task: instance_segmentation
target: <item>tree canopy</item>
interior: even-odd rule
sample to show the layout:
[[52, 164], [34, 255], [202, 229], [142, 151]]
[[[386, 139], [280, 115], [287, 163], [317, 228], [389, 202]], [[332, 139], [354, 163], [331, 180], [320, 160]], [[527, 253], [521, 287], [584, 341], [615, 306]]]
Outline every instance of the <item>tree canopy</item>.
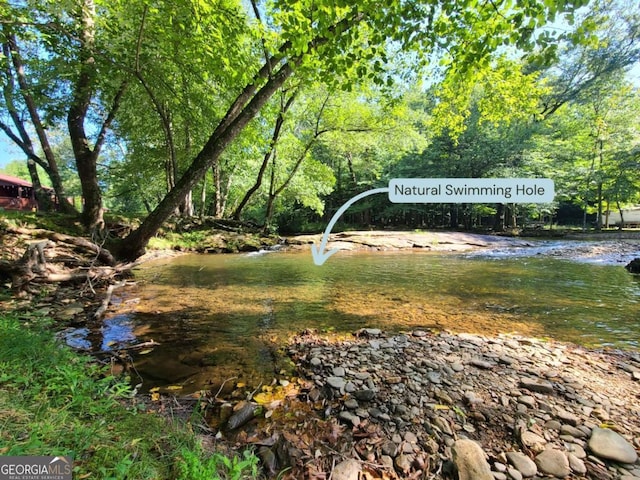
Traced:
[[[88, 229], [101, 230], [103, 208], [146, 215], [140, 227], [114, 247], [122, 258], [135, 258], [170, 215], [211, 215], [251, 220], [271, 228], [302, 228], [317, 222], [351, 196], [397, 175], [436, 176], [542, 175], [553, 170], [562, 188], [560, 198], [603, 216], [608, 204], [621, 206], [637, 200], [638, 134], [633, 112], [638, 87], [625, 81], [624, 73], [639, 62], [639, 6], [628, 0], [511, 1], [445, 0], [437, 2], [313, 0], [297, 1], [182, 0], [169, 2], [78, 0], [47, 2], [0, 0], [2, 105], [0, 130], [24, 152], [34, 186], [41, 185], [36, 165], [40, 165], [61, 199], [74, 187], [60, 176], [60, 164], [77, 176], [83, 200], [83, 220]], [[389, 204], [371, 211], [377, 199], [368, 199], [350, 219], [361, 222], [410, 222], [456, 225], [462, 217], [469, 226], [482, 217], [505, 218], [502, 206], [428, 210], [434, 207], [416, 206], [401, 212]], [[582, 168], [588, 175], [580, 186], [570, 177]]]

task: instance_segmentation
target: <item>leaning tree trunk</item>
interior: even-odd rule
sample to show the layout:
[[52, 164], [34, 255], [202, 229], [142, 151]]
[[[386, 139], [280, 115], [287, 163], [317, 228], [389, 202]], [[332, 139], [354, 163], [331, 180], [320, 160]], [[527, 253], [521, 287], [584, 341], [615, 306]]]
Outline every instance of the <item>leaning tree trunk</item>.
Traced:
[[[251, 83], [247, 84], [229, 108], [226, 114], [210, 136], [206, 144], [173, 188], [164, 198], [156, 208], [145, 220], [139, 228], [128, 236], [118, 245], [113, 245], [117, 255], [124, 259], [135, 259], [143, 254], [148, 242], [188, 193], [204, 175], [208, 169], [216, 163], [229, 145], [258, 113], [266, 103], [293, 73], [295, 67], [301, 63], [303, 53], [286, 59], [292, 45], [287, 41], [273, 57], [267, 58]], [[358, 24], [365, 16], [356, 9], [335, 24], [323, 35], [309, 41], [306, 51], [312, 51]]]
[[184, 199], [186, 195], [204, 175], [210, 166], [214, 165], [228, 146], [257, 114], [264, 105], [292, 74], [293, 70], [290, 64], [286, 62], [264, 85], [255, 95], [249, 96], [250, 100], [243, 108], [239, 109], [239, 104], [244, 93], [243, 91], [238, 100], [231, 106], [227, 115], [213, 133], [204, 147], [170, 192], [164, 198], [156, 208], [145, 220], [140, 227], [129, 235], [118, 245], [113, 248], [119, 257], [128, 260], [133, 260], [144, 254], [145, 248], [148, 242]]

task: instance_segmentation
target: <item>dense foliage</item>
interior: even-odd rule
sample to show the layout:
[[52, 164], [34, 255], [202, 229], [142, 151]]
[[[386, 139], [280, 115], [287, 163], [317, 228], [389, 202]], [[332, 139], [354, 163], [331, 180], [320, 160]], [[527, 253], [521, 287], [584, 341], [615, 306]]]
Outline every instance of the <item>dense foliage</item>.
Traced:
[[[584, 215], [595, 213], [600, 224], [607, 212], [640, 201], [638, 87], [628, 75], [640, 59], [640, 6], [632, 0], [509, 1], [443, 0], [439, 2], [297, 1], [184, 0], [168, 2], [84, 0], [52, 1], [0, 0], [1, 84], [0, 130], [24, 152], [25, 166], [34, 186], [52, 185], [60, 198], [83, 195], [83, 221], [89, 228], [101, 229], [103, 208], [148, 217], [122, 244], [123, 256], [135, 257], [169, 215], [229, 217], [287, 231], [317, 228], [350, 197], [399, 177], [549, 176], [556, 180], [557, 204], [540, 206], [480, 205], [394, 205], [372, 196], [351, 209], [345, 221], [362, 225], [442, 226], [500, 228], [527, 219], [547, 219], [572, 204]], [[63, 208], [72, 211], [72, 203], [62, 202]]]

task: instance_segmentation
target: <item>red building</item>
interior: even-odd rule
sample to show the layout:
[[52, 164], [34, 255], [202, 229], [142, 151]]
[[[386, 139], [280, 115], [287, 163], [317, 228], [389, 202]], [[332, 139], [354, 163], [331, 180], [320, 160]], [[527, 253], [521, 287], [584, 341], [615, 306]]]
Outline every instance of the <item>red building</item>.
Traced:
[[0, 209], [13, 210], [31, 210], [39, 208], [35, 197], [35, 193], [32, 184], [24, 180], [11, 176], [0, 174]]

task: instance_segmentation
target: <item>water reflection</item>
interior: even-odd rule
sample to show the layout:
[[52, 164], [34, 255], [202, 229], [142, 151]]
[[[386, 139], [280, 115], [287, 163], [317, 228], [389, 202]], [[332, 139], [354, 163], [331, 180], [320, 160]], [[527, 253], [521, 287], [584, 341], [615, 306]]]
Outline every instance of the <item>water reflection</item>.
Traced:
[[314, 266], [309, 255], [299, 254], [184, 256], [147, 265], [135, 273], [139, 284], [125, 293], [121, 303], [126, 307], [126, 298], [140, 297], [134, 312], [124, 313], [105, 321], [104, 342], [154, 339], [162, 344], [151, 353], [138, 358], [136, 368], [152, 384], [182, 383], [193, 388], [218, 384], [226, 378], [236, 377], [248, 382], [269, 381], [276, 368], [274, 350], [288, 335], [307, 328], [347, 333], [364, 326], [398, 330], [420, 327], [491, 334], [509, 332], [535, 336], [544, 336], [585, 344], [637, 348], [640, 331], [640, 284], [621, 267], [574, 262], [546, 256], [509, 256], [447, 255], [423, 253], [378, 253], [339, 254], [321, 267]]

